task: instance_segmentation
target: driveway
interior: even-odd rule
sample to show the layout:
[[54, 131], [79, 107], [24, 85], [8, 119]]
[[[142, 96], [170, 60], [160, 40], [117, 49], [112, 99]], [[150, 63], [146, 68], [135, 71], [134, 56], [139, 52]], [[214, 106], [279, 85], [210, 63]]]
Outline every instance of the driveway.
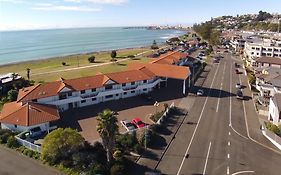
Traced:
[[42, 164], [25, 156], [21, 155], [17, 152], [13, 150], [10, 150], [1, 146], [0, 147], [0, 160], [1, 158], [0, 165], [0, 174], [3, 175], [40, 175], [61, 175], [63, 174], [59, 172], [52, 168]]
[[[152, 100], [149, 101], [140, 96], [111, 101], [89, 106], [71, 110], [65, 112], [61, 115], [62, 117], [58, 125], [61, 127], [70, 127], [78, 130], [87, 141], [92, 142], [100, 138], [96, 130], [97, 121], [96, 120], [96, 115], [104, 109], [108, 108], [119, 113], [118, 117], [117, 115], [118, 120], [119, 130], [121, 133], [125, 132], [125, 128], [121, 127], [120, 120], [125, 120], [123, 119], [131, 120], [136, 117], [139, 117], [144, 123], [152, 124], [152, 121], [148, 118], [149, 114], [153, 114], [157, 111], [160, 111], [164, 109], [164, 103], [168, 103], [169, 105], [173, 102], [177, 105], [183, 96], [182, 91], [182, 85], [183, 81], [177, 80], [168, 80], [168, 87], [163, 87], [163, 88], [152, 91]], [[157, 108], [153, 105], [157, 100], [160, 104]]]

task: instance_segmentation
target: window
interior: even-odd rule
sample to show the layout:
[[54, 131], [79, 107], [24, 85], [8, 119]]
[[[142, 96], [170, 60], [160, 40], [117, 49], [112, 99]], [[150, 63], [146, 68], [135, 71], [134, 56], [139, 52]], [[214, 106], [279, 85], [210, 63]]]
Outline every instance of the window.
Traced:
[[61, 93], [63, 94], [59, 94], [59, 100], [66, 99], [67, 97], [66, 93]]
[[251, 55], [254, 55], [254, 52], [251, 52]]
[[68, 96], [72, 96], [72, 92], [68, 92], [67, 94]]
[[104, 87], [106, 88], [104, 89], [109, 90], [113, 88], [113, 86], [112, 85], [108, 85]]
[[37, 99], [33, 99], [32, 102], [37, 102]]
[[143, 83], [147, 83], [147, 80], [143, 80]]
[[105, 98], [112, 98], [114, 96], [112, 95], [109, 95], [105, 96]]
[[126, 83], [124, 83], [123, 82], [122, 87], [126, 86]]
[[268, 56], [273, 56], [269, 53], [265, 54]]
[[260, 50], [260, 48], [256, 48], [256, 50]]
[[256, 47], [252, 47], [253, 51], [255, 48]]
[[92, 101], [96, 101], [96, 98], [92, 98]]
[[260, 54], [263, 56], [266, 56], [266, 54], [264, 53]]
[[81, 103], [86, 103], [86, 100], [81, 100]]
[[125, 95], [127, 95], [127, 92], [122, 93]]
[[268, 48], [268, 51], [272, 51], [272, 48]]
[[120, 94], [116, 94], [117, 98], [119, 95]]
[[278, 49], [274, 48], [274, 51], [278, 51]]
[[135, 91], [131, 91], [131, 93], [135, 93]]
[[131, 85], [135, 85], [135, 82], [131, 82]]
[[95, 88], [90, 91], [95, 92], [96, 92], [96, 88]]
[[143, 91], [147, 91], [147, 88], [146, 88], [144, 89], [143, 90]]
[[80, 93], [83, 94], [85, 93], [85, 90], [81, 90]]
[[15, 128], [17, 128], [17, 125], [14, 125]]

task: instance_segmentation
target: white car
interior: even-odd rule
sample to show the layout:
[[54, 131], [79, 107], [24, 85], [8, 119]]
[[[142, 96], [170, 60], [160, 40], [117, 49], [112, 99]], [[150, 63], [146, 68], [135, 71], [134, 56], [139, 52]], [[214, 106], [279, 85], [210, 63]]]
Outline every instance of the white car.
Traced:
[[197, 96], [202, 96], [204, 93], [205, 92], [201, 89], [200, 88], [197, 92]]
[[242, 87], [240, 83], [237, 83], [235, 87], [239, 89], [243, 88]]
[[130, 122], [131, 121], [125, 120], [121, 120], [120, 123], [121, 123], [123, 127], [126, 127], [124, 128], [128, 131], [132, 131], [136, 129], [135, 125]]

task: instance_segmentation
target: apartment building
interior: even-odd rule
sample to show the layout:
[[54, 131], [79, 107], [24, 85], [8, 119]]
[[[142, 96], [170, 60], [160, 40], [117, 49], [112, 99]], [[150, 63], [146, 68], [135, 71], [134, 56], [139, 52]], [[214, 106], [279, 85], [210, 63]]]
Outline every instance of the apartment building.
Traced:
[[257, 67], [256, 59], [260, 57], [272, 57], [281, 58], [281, 41], [265, 39], [252, 39], [254, 40], [249, 40], [245, 42], [244, 52], [244, 56], [246, 60], [247, 64], [247, 66], [256, 67]]
[[[59, 120], [59, 114], [57, 113], [70, 109], [96, 104], [107, 101], [130, 97], [150, 92], [155, 88], [160, 88], [162, 85], [167, 86], [167, 79], [170, 78], [183, 80], [183, 94], [185, 94], [186, 84], [186, 80], [190, 74], [188, 67], [180, 66], [176, 66], [181, 63], [186, 55], [177, 52], [173, 52], [164, 55], [159, 58], [154, 60], [150, 63], [142, 63], [130, 65], [129, 70], [120, 72], [104, 74], [100, 74], [92, 76], [66, 80], [62, 78], [58, 81], [36, 85], [26, 88], [20, 89], [16, 102], [8, 103], [4, 105], [1, 113], [0, 120], [2, 128], [20, 131], [31, 129], [35, 127], [40, 127], [42, 131], [48, 130], [51, 121]], [[37, 122], [25, 122], [35, 120]], [[54, 105], [56, 108], [57, 112], [54, 111]]]

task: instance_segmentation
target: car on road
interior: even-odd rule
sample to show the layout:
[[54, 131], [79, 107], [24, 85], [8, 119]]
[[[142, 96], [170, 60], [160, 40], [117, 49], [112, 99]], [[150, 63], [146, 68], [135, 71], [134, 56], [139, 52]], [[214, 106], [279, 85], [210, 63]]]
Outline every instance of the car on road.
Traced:
[[142, 120], [138, 118], [134, 118], [131, 123], [135, 125], [137, 128], [141, 128], [145, 126], [145, 124], [146, 123], [142, 122]]
[[236, 94], [236, 98], [239, 99], [243, 100], [244, 97], [243, 96], [242, 90], [238, 89]]
[[236, 88], [241, 89], [242, 87], [243, 86], [239, 83], [238, 82], [235, 86]]
[[235, 68], [239, 68], [241, 66], [239, 64], [235, 63], [234, 66], [235, 64]]
[[128, 120], [121, 120], [120, 122], [124, 128], [128, 131], [132, 131], [136, 129], [136, 126]]
[[239, 69], [235, 69], [235, 73], [238, 74], [240, 73]]
[[200, 88], [197, 92], [197, 96], [201, 96], [204, 95], [204, 91], [201, 89]]

